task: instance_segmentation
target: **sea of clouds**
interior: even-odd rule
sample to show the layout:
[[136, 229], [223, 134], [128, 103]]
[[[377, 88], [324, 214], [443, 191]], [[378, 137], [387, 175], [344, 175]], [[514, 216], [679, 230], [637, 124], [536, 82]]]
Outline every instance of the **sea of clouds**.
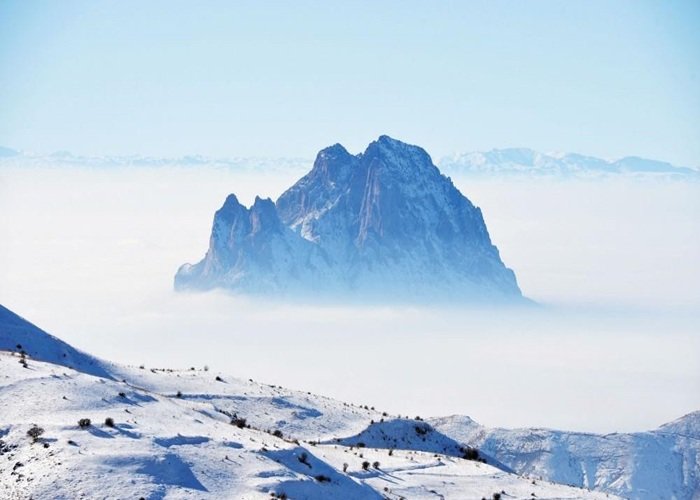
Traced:
[[431, 306], [417, 307], [288, 304], [237, 297], [226, 293], [180, 294], [172, 290], [174, 272], [182, 263], [198, 261], [206, 251], [213, 214], [232, 191], [247, 205], [257, 194], [274, 198], [305, 172], [298, 168], [241, 168], [206, 165], [90, 167], [35, 163], [0, 165], [0, 302], [71, 344], [112, 361], [160, 367], [205, 366], [239, 376], [314, 392], [403, 414], [430, 416], [464, 413], [487, 425], [552, 427], [601, 432], [645, 430], [700, 407], [700, 183], [617, 178], [592, 181], [527, 179], [452, 179], [465, 195], [482, 208], [489, 231], [506, 264], [515, 271], [524, 294], [539, 304], [529, 309], [497, 310]]

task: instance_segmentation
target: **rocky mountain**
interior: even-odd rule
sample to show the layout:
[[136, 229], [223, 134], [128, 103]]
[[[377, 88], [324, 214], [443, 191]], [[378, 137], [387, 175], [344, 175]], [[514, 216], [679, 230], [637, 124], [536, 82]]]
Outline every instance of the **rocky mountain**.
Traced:
[[232, 194], [215, 215], [208, 253], [195, 265], [185, 264], [177, 272], [175, 283], [176, 289], [206, 289], [221, 287], [246, 293], [319, 294], [348, 297], [405, 300], [430, 298], [473, 301], [517, 300], [522, 298], [513, 272], [505, 266], [490, 238], [481, 212], [438, 170], [425, 150], [382, 135], [358, 155], [349, 154], [339, 143], [319, 152], [311, 171], [273, 202], [257, 198], [251, 208], [243, 207]]
[[621, 175], [646, 178], [657, 177], [684, 180], [700, 180], [700, 170], [684, 167], [678, 167], [666, 162], [630, 156], [613, 161], [574, 153], [560, 154], [545, 154], [526, 148], [507, 148], [481, 152], [475, 152], [456, 154], [442, 159], [439, 163], [441, 169], [451, 175], [465, 175], [482, 177], [503, 176], [569, 178], [591, 178], [617, 176]]

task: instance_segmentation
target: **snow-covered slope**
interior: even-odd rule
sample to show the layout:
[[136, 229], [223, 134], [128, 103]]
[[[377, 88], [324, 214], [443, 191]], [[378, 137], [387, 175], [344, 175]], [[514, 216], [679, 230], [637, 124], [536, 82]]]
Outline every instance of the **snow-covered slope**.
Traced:
[[[162, 370], [105, 364], [109, 377], [92, 375], [89, 365], [74, 369], [5, 350], [0, 351], [0, 497], [9, 499], [142, 498], [282, 498], [303, 499], [496, 498], [604, 499], [608, 495], [519, 476], [477, 460], [459, 458], [459, 444], [435, 432], [416, 433], [415, 426], [429, 427], [424, 422], [392, 418], [380, 412], [316, 396], [200, 370]], [[388, 450], [377, 440], [360, 447], [345, 442], [375, 433], [371, 422], [386, 419], [384, 434], [397, 445]], [[40, 352], [48, 345], [60, 341], [37, 329], [32, 336], [23, 337], [28, 352]], [[0, 317], [0, 333], [14, 341], [20, 339], [14, 314]], [[408, 440], [406, 433], [420, 438]]]
[[614, 176], [659, 177], [700, 181], [700, 170], [684, 167], [678, 167], [666, 162], [641, 158], [633, 156], [625, 157], [615, 161], [610, 161], [574, 153], [559, 155], [541, 153], [527, 148], [509, 148], [507, 149], [496, 149], [486, 152], [474, 152], [458, 154], [444, 158], [439, 163], [440, 168], [449, 175], [464, 174], [474, 176], [497, 176], [502, 175], [513, 176], [567, 178], [589, 178]]
[[68, 367], [97, 376], [106, 377], [110, 376], [106, 368], [108, 364], [76, 349], [57, 338], [47, 333], [0, 304], [0, 350], [16, 352], [20, 357], [23, 353], [34, 359]]
[[493, 429], [481, 426], [467, 417], [460, 416], [432, 419], [430, 423], [445, 435], [480, 450], [521, 474], [544, 478], [560, 483], [610, 492], [632, 499], [700, 499], [700, 412], [694, 412], [652, 431], [627, 434], [620, 433], [604, 435], [558, 431], [546, 429]]
[[208, 253], [198, 264], [181, 266], [174, 283], [178, 289], [205, 289], [221, 287], [249, 293], [318, 294], [390, 299], [521, 300], [521, 295], [513, 272], [505, 266], [491, 241], [481, 213], [437, 168], [423, 149], [382, 135], [361, 154], [353, 156], [338, 144], [320, 151], [311, 171], [283, 194], [276, 202], [257, 199], [250, 209], [244, 208], [232, 194], [215, 216]]

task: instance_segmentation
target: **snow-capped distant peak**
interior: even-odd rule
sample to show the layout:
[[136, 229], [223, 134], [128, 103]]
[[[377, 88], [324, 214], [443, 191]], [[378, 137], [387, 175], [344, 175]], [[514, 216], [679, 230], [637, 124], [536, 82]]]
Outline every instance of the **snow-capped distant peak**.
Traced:
[[456, 154], [442, 159], [439, 163], [440, 169], [451, 175], [492, 176], [512, 176], [566, 178], [586, 178], [628, 175], [639, 177], [661, 177], [685, 180], [700, 180], [700, 170], [684, 167], [677, 167], [669, 163], [630, 156], [615, 160], [608, 160], [575, 153], [542, 153], [526, 148], [509, 148], [486, 151]]

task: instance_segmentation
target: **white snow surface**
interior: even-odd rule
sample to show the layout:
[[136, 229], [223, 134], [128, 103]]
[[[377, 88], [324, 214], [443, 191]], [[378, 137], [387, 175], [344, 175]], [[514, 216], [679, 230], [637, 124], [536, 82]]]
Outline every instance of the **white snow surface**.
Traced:
[[[309, 394], [243, 380], [205, 370], [176, 370], [121, 366], [92, 359], [86, 370], [103, 369], [109, 376], [98, 376], [62, 365], [62, 356], [47, 363], [3, 346], [0, 361], [0, 497], [9, 499], [142, 498], [267, 498], [284, 495], [288, 498], [455, 498], [490, 498], [500, 492], [503, 498], [602, 499], [609, 495], [515, 474], [485, 463], [459, 458], [460, 446], [422, 421], [386, 415], [378, 411]], [[65, 347], [65, 343], [44, 333], [24, 338], [26, 353], [46, 353]], [[18, 317], [5, 314], [0, 317], [0, 331], [10, 339], [18, 329], [7, 329], [8, 317], [15, 326]], [[34, 425], [43, 430], [36, 440], [26, 434]], [[393, 441], [391, 447], [371, 435], [387, 436]], [[367, 438], [362, 448], [351, 442], [360, 436]], [[90, 425], [80, 428], [79, 419], [90, 419]], [[236, 419], [245, 419], [245, 425], [233, 425]]]
[[548, 429], [502, 429], [485, 427], [464, 416], [459, 416], [431, 419], [430, 423], [440, 432], [453, 439], [475, 448], [522, 474], [535, 477], [543, 477], [556, 482], [614, 493], [626, 498], [643, 499], [700, 499], [700, 411], [696, 411], [649, 432], [601, 434], [566, 432]]

